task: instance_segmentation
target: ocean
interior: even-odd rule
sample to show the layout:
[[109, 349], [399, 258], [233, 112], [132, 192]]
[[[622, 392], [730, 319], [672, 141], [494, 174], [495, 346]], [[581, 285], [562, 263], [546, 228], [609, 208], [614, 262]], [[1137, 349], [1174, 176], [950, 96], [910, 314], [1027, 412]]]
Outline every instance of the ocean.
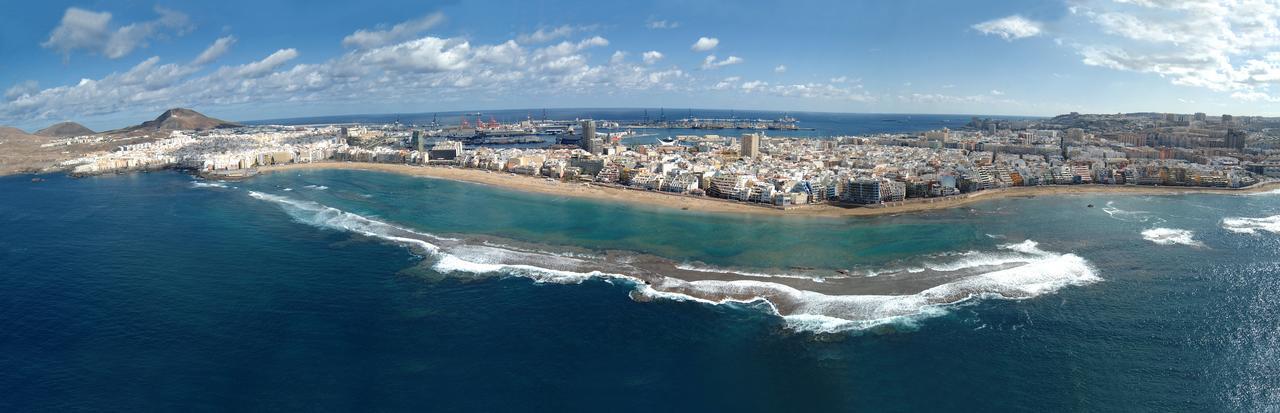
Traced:
[[[204, 182], [174, 171], [72, 179], [57, 175], [0, 177], [0, 399], [0, 411], [306, 410], [311, 411], [838, 411], [893, 410], [1275, 411], [1280, 405], [1280, 193], [1159, 196], [1096, 194], [990, 200], [955, 209], [874, 217], [830, 218], [715, 214], [516, 192], [488, 186], [364, 171], [311, 170], [268, 173], [242, 182]], [[715, 295], [764, 294], [778, 301], [707, 300]]]
[[[0, 177], [0, 298], [0, 411], [130, 410], [819, 410], [912, 409], [1055, 410], [1274, 410], [1280, 402], [1276, 330], [1280, 332], [1280, 194], [1153, 196], [1087, 195], [995, 200], [960, 209], [869, 218], [834, 219], [715, 215], [520, 193], [471, 184], [368, 172], [322, 170], [271, 174], [236, 183], [198, 182], [176, 171], [76, 179], [54, 176], [35, 184], [27, 177]], [[1036, 295], [1009, 300], [993, 293], [872, 324], [833, 328], [781, 318], [763, 303], [708, 304], [694, 300], [632, 298], [638, 286], [623, 279], [596, 277], [557, 279], [514, 268], [475, 273], [440, 266], [443, 257], [369, 231], [373, 221], [432, 236], [586, 259], [619, 251], [663, 257], [682, 264], [735, 269], [767, 284], [794, 267], [847, 268], [853, 281], [899, 279], [899, 289], [917, 289], [914, 268], [966, 268], [1006, 262], [1028, 246], [1042, 252], [1043, 271], [1084, 262], [1086, 271], [1035, 286]]]

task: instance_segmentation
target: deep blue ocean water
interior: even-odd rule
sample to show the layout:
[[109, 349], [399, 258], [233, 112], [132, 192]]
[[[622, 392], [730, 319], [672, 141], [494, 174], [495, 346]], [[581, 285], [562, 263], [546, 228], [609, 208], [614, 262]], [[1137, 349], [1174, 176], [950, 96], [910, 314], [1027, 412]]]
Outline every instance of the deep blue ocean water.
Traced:
[[[355, 171], [275, 172], [243, 182], [207, 186], [175, 171], [75, 179], [52, 175], [37, 184], [24, 175], [0, 180], [0, 411], [355, 410], [403, 411], [737, 411], [892, 410], [1275, 411], [1280, 404], [1280, 236], [1280, 194], [1155, 196], [1087, 195], [989, 201], [960, 209], [872, 218], [831, 219], [717, 215], [518, 193], [473, 184]], [[790, 267], [877, 269], [1000, 254], [1004, 245], [1034, 241], [1041, 250], [1083, 258], [1102, 281], [1067, 285], [1025, 300], [977, 299], [874, 327], [821, 333], [798, 329], [760, 303], [715, 305], [677, 300], [636, 301], [629, 297], [636, 285], [615, 279], [556, 283], [500, 274], [439, 273], [428, 254], [379, 238], [322, 226], [280, 204], [253, 197], [250, 191], [326, 207], [444, 237], [488, 237], [555, 250], [595, 251], [620, 250], [715, 266], [772, 273]]]

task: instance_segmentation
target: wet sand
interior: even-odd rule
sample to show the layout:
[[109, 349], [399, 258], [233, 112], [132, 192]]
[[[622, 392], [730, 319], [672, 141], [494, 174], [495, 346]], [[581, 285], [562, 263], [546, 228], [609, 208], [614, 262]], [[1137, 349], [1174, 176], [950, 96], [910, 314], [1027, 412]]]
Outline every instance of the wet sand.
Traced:
[[1180, 187], [1089, 185], [1017, 187], [981, 191], [952, 197], [919, 199], [890, 203], [879, 206], [855, 206], [821, 205], [796, 206], [785, 209], [768, 205], [740, 202], [702, 196], [684, 195], [595, 184], [563, 182], [505, 172], [450, 167], [350, 162], [316, 162], [259, 167], [259, 173], [323, 169], [359, 170], [428, 177], [489, 185], [520, 191], [703, 212], [822, 217], [871, 216], [935, 210], [963, 206], [980, 201], [1019, 197], [1106, 193], [1132, 195], [1170, 195], [1198, 193], [1240, 194], [1261, 192], [1280, 188], [1280, 182], [1265, 182], [1244, 189]]

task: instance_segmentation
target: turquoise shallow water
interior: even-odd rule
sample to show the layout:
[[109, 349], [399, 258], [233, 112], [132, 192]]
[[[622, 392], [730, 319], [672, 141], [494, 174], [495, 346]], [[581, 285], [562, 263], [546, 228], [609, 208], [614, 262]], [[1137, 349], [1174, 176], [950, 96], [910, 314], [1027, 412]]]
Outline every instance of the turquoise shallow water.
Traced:
[[[1280, 301], [1280, 236], [1275, 221], [1255, 220], [1280, 215], [1280, 195], [1067, 196], [989, 201], [961, 209], [875, 218], [825, 219], [713, 215], [518, 193], [470, 184], [354, 171], [274, 173], [223, 187], [197, 186], [185, 174], [161, 173], [31, 182], [20, 176], [0, 179], [0, 349], [0, 410], [304, 409], [313, 410], [837, 410], [989, 409], [994, 410], [1273, 410], [1280, 407]], [[1016, 256], [1054, 267], [1078, 257], [1099, 280], [1054, 285], [1022, 300], [986, 296], [865, 327], [820, 334], [776, 315], [763, 303], [708, 304], [667, 299], [635, 301], [633, 281], [597, 279], [541, 283], [508, 269], [479, 275], [457, 270], [441, 275], [438, 256], [381, 238], [324, 225], [321, 216], [250, 195], [254, 192], [326, 208], [471, 245], [498, 244], [580, 259], [616, 254], [659, 258], [684, 267], [731, 269], [758, 283], [791, 281], [759, 276], [850, 269], [849, 278], [829, 280], [824, 286], [870, 284], [904, 295], [957, 280], [926, 268], [954, 268]], [[1018, 253], [1029, 239], [1042, 255]]]

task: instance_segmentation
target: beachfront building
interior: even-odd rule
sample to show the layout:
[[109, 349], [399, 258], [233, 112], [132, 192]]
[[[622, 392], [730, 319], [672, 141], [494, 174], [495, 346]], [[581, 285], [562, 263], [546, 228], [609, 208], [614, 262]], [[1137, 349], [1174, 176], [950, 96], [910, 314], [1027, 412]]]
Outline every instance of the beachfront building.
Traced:
[[846, 188], [843, 192], [842, 201], [855, 204], [868, 205], [879, 204], [882, 202], [881, 191], [881, 181], [877, 179], [851, 179], [845, 182]]

